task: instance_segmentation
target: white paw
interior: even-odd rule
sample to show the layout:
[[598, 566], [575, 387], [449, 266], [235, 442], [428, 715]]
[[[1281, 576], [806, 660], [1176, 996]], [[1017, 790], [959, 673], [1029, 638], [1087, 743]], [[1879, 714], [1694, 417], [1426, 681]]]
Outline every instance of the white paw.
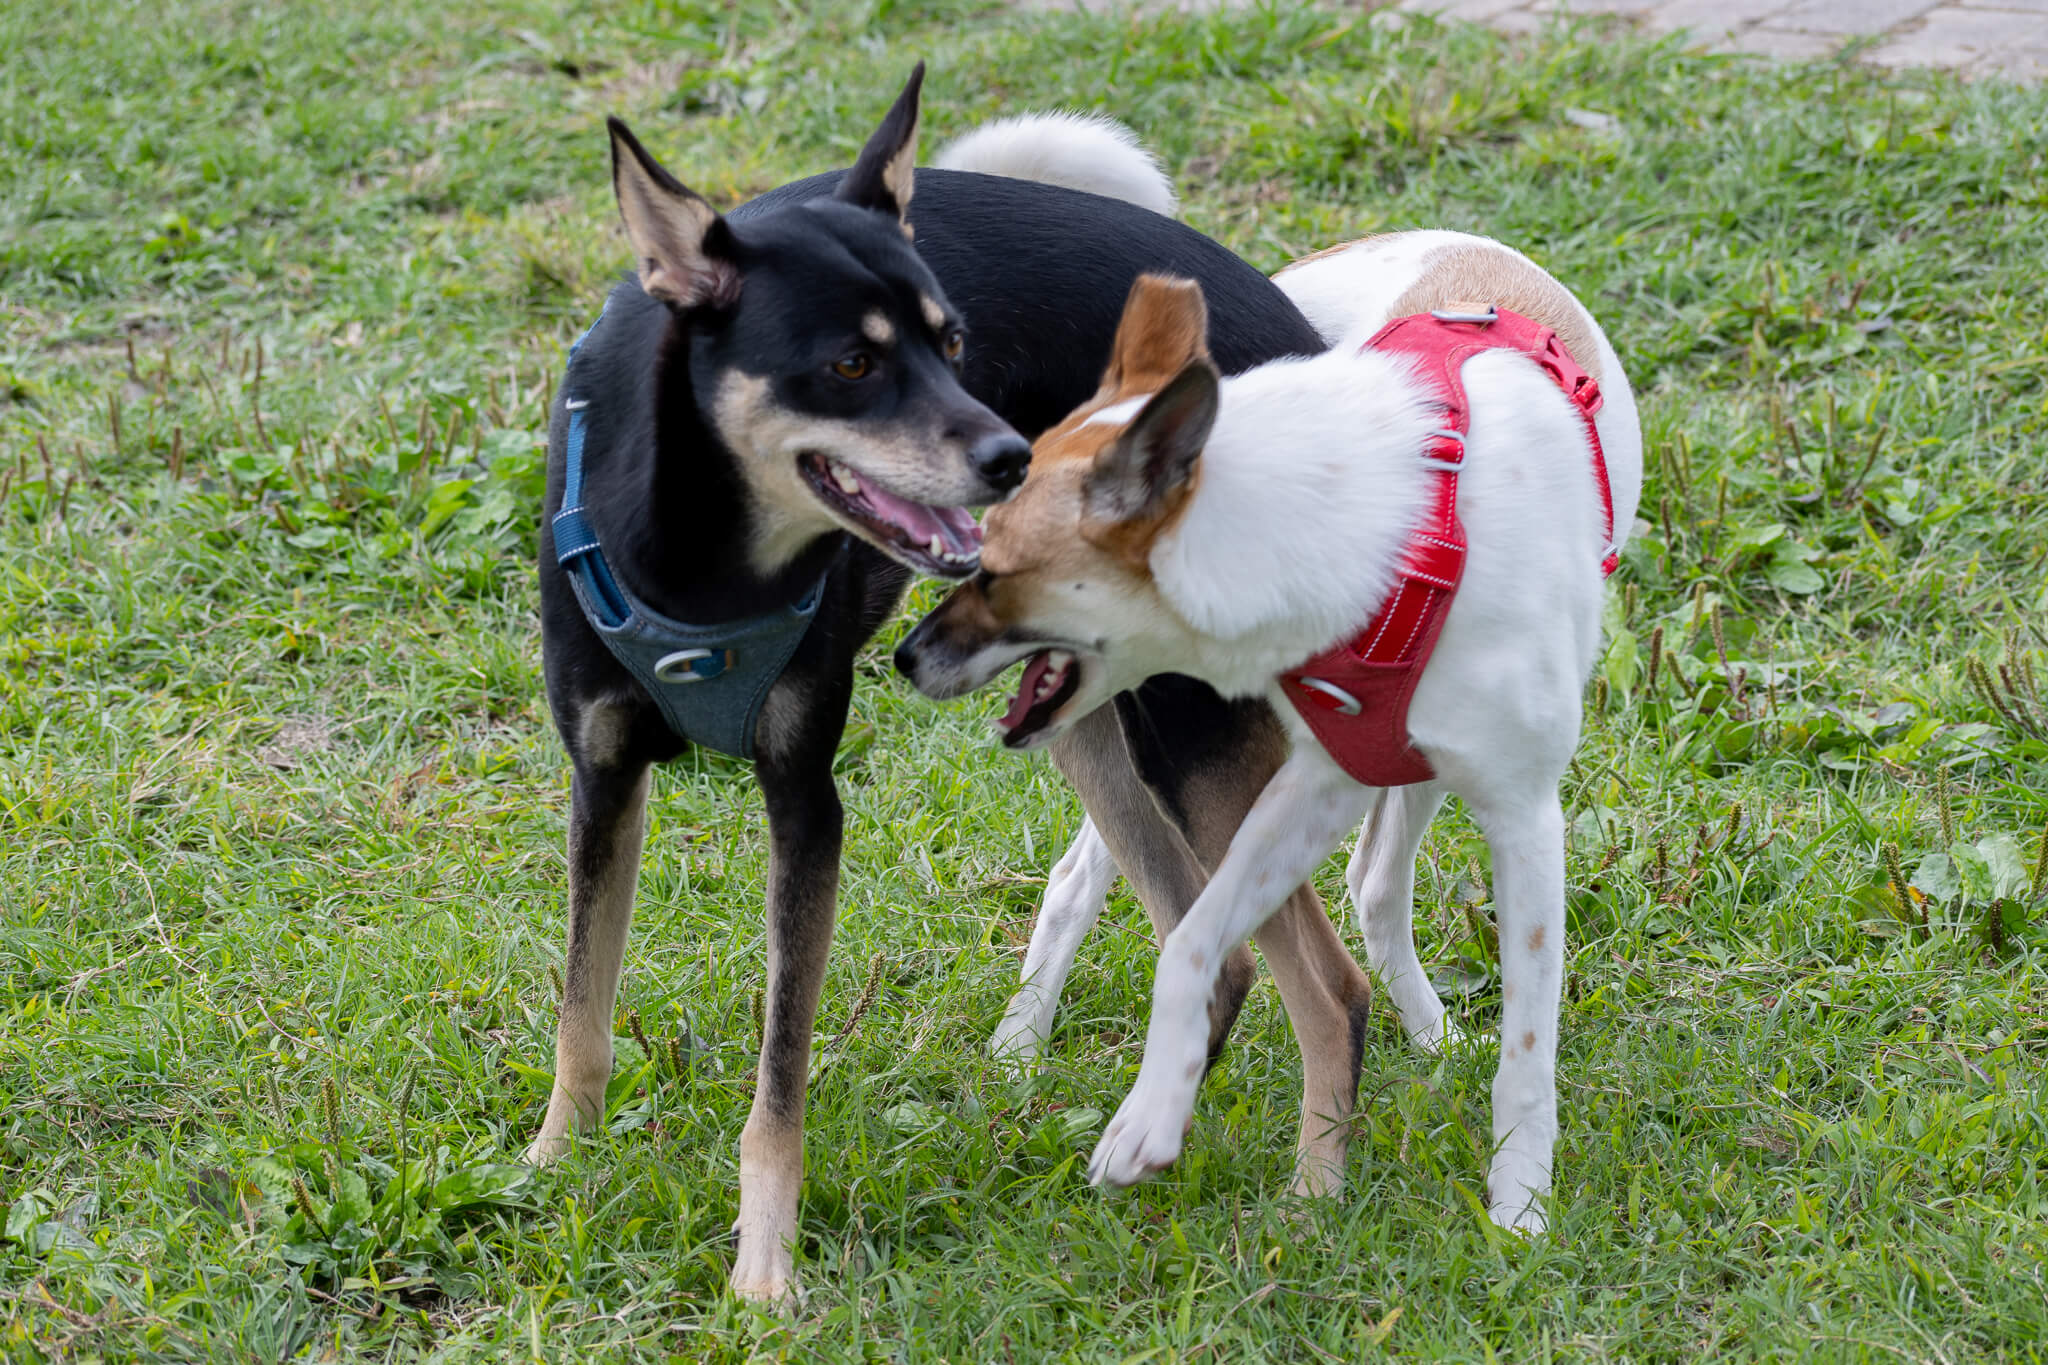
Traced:
[[993, 1057], [1014, 1070], [1025, 1070], [1037, 1064], [1051, 1028], [1051, 1017], [1041, 1017], [1034, 1000], [1026, 1000], [1026, 993], [1020, 992], [1019, 996], [1013, 999], [1004, 1017], [991, 1037], [990, 1050]]
[[1547, 1217], [1540, 1204], [1532, 1198], [1529, 1202], [1518, 1200], [1491, 1204], [1488, 1214], [1495, 1225], [1507, 1231], [1538, 1236], [1547, 1230]]
[[1547, 1228], [1546, 1204], [1550, 1190], [1550, 1176], [1546, 1165], [1502, 1153], [1496, 1159], [1489, 1174], [1489, 1216], [1495, 1224], [1505, 1230], [1528, 1234], [1542, 1234]]
[[1090, 1184], [1127, 1187], [1171, 1165], [1180, 1154], [1187, 1129], [1191, 1125], [1195, 1087], [1149, 1085], [1142, 1069], [1138, 1082], [1110, 1122], [1090, 1159], [1089, 1176]]
[[731, 1231], [738, 1243], [734, 1267], [728, 1282], [730, 1291], [737, 1297], [765, 1307], [791, 1309], [798, 1304], [801, 1295], [794, 1276], [793, 1258], [785, 1242], [765, 1235], [746, 1236], [737, 1221]]
[[1462, 1047], [1469, 1037], [1461, 1027], [1444, 1014], [1440, 1014], [1434, 1020], [1406, 1032], [1411, 1045], [1426, 1056], [1439, 1056]]
[[568, 1145], [566, 1139], [543, 1136], [536, 1138], [523, 1153], [521, 1160], [526, 1164], [536, 1167], [546, 1167], [559, 1161], [566, 1152]]

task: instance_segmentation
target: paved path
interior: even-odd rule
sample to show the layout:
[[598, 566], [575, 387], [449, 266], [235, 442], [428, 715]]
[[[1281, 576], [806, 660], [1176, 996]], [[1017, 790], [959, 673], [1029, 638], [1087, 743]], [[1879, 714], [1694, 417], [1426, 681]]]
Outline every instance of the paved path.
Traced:
[[1558, 14], [1614, 14], [1627, 16], [1654, 32], [1686, 31], [1701, 44], [1714, 49], [1792, 58], [1828, 57], [1856, 42], [1862, 59], [1892, 67], [1938, 67], [2028, 81], [2048, 78], [2048, 0], [1401, 0], [1395, 9], [1468, 19], [1511, 30], [1537, 29]]

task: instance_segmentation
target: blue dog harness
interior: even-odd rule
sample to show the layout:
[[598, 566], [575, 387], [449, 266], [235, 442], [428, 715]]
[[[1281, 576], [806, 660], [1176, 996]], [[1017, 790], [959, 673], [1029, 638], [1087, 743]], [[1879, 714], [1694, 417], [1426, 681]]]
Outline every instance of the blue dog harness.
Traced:
[[819, 607], [829, 567], [801, 600], [746, 619], [712, 625], [692, 625], [658, 614], [639, 599], [612, 573], [583, 505], [583, 460], [589, 400], [576, 390], [574, 359], [583, 337], [571, 349], [564, 391], [568, 420], [562, 505], [552, 522], [555, 556], [567, 575], [586, 620], [615, 657], [653, 699], [673, 733], [692, 742], [733, 756], [752, 759], [760, 709], [805, 635]]

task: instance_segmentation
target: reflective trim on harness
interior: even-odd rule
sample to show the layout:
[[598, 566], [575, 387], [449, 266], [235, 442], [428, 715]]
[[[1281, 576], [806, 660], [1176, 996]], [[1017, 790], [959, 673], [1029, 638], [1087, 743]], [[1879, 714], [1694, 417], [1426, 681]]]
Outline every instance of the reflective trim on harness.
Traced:
[[1530, 356], [1572, 401], [1585, 426], [1603, 514], [1602, 572], [1610, 575], [1618, 565], [1608, 473], [1595, 418], [1603, 403], [1597, 384], [1567, 351], [1552, 330], [1510, 310], [1491, 308], [1485, 311], [1441, 312], [1394, 319], [1363, 347], [1415, 358], [1419, 379], [1433, 387], [1445, 420], [1431, 435], [1423, 457], [1435, 484], [1427, 508], [1410, 536], [1393, 589], [1381, 609], [1360, 633], [1279, 676], [1284, 693], [1331, 757], [1356, 781], [1371, 786], [1399, 786], [1432, 779], [1435, 770], [1409, 740], [1408, 707], [1462, 576], [1468, 543], [1456, 510], [1457, 476], [1463, 465], [1470, 415], [1461, 369], [1467, 360], [1490, 349], [1511, 349]]
[[[554, 552], [593, 631], [654, 701], [672, 731], [694, 743], [738, 757], [752, 758], [760, 708], [804, 637], [820, 605], [830, 566], [800, 601], [749, 618], [706, 626], [679, 622], [655, 612], [630, 591], [611, 570], [583, 503], [583, 477], [590, 399], [567, 396], [562, 405], [568, 415], [562, 506], [551, 522]], [[572, 347], [565, 391], [576, 381], [575, 357], [583, 341]]]

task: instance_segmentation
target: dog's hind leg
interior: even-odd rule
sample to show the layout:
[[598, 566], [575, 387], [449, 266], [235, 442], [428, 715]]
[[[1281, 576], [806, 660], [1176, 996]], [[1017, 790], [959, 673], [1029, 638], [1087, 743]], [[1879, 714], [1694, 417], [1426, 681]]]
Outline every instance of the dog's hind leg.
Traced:
[[1363, 828], [1347, 870], [1346, 881], [1365, 943], [1368, 962], [1390, 995], [1404, 1030], [1413, 1045], [1428, 1053], [1438, 1053], [1448, 1036], [1444, 1009], [1416, 954], [1413, 932], [1414, 881], [1416, 861], [1426, 829], [1446, 790], [1440, 781], [1387, 789]]
[[542, 1127], [524, 1157], [535, 1165], [552, 1162], [566, 1153], [571, 1128], [587, 1128], [600, 1121], [613, 1059], [612, 1020], [643, 847], [650, 765], [644, 760], [611, 762], [579, 761], [574, 770], [568, 835], [569, 919], [563, 994], [559, 1013], [554, 1085]]
[[1493, 855], [1496, 914], [1503, 983], [1500, 1063], [1493, 1086], [1493, 1154], [1488, 1179], [1489, 1211], [1494, 1222], [1506, 1228], [1539, 1232], [1547, 1225], [1544, 1201], [1551, 1188], [1553, 1147], [1557, 1129], [1555, 1066], [1563, 969], [1565, 822], [1554, 784], [1544, 790], [1507, 800], [1466, 799]]
[[[1162, 800], [1133, 763], [1116, 713], [1104, 706], [1078, 722], [1050, 748], [1055, 764], [1075, 787], [1116, 868], [1123, 872], [1143, 905], [1162, 943], [1194, 902], [1208, 879], [1206, 868], [1179, 826], [1162, 811]], [[1248, 947], [1239, 943], [1224, 962], [1210, 1007], [1207, 1055], [1211, 1063], [1217, 1058], [1255, 977], [1257, 967]]]
[[998, 1058], [1022, 1067], [1035, 1062], [1051, 1030], [1062, 988], [1082, 944], [1099, 917], [1117, 873], [1116, 863], [1092, 820], [1085, 819], [1076, 838], [1051, 871], [1024, 962], [1021, 983], [991, 1041], [991, 1051]]

